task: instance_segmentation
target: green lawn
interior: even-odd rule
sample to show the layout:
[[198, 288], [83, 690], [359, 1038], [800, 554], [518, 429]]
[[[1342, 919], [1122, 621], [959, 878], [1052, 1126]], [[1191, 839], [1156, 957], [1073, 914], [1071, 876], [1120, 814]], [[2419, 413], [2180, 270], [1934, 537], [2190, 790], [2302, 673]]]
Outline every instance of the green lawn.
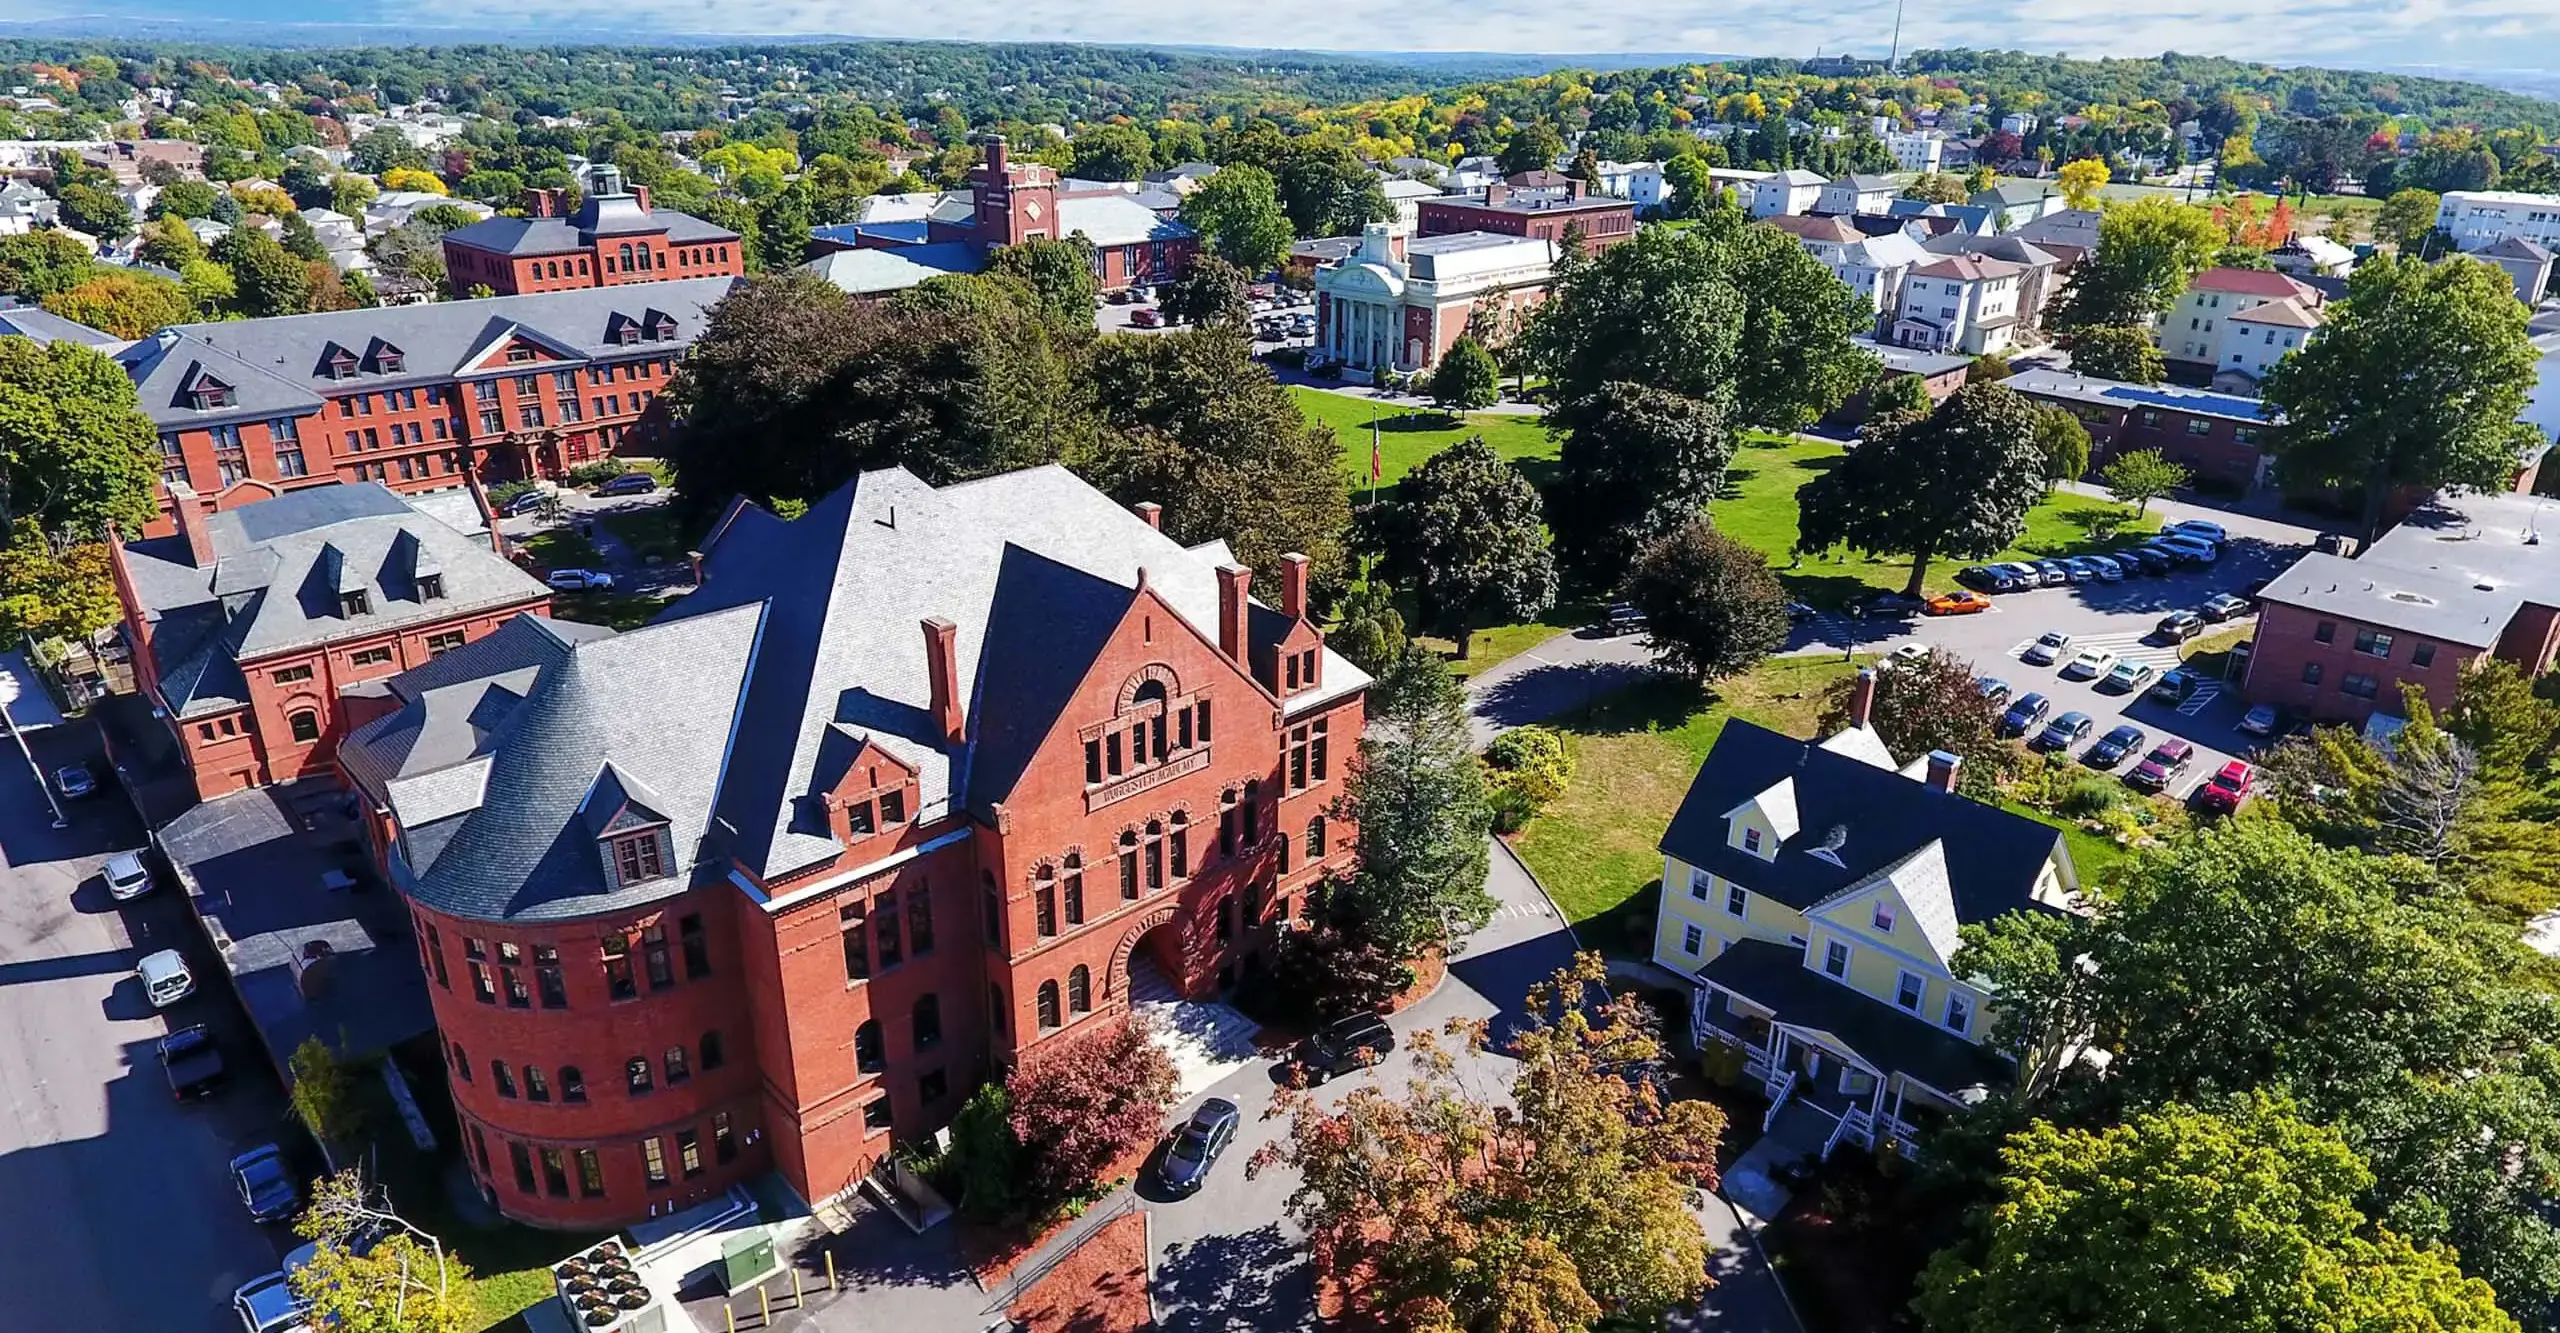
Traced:
[[662, 504], [605, 513], [599, 516], [602, 525], [616, 537], [631, 547], [644, 562], [668, 563], [684, 560], [690, 547], [688, 538], [676, 520], [672, 504]]
[[561, 620], [606, 625], [618, 630], [630, 630], [645, 624], [674, 599], [656, 593], [608, 591], [554, 592], [553, 612]]
[[1527, 470], [1534, 481], [1546, 481], [1546, 469], [1536, 465], [1553, 461], [1559, 451], [1538, 416], [1476, 414], [1455, 420], [1431, 409], [1410, 409], [1303, 386], [1288, 387], [1303, 413], [1312, 421], [1331, 426], [1340, 444], [1344, 470], [1355, 484], [1355, 501], [1365, 498], [1370, 469], [1372, 423], [1377, 424], [1383, 496], [1391, 498], [1393, 483], [1436, 453], [1470, 434], [1481, 434], [1500, 457], [1530, 464]]
[[523, 540], [523, 546], [545, 570], [576, 568], [593, 569], [602, 567], [602, 558], [593, 543], [578, 531], [575, 524], [564, 524], [544, 529]]

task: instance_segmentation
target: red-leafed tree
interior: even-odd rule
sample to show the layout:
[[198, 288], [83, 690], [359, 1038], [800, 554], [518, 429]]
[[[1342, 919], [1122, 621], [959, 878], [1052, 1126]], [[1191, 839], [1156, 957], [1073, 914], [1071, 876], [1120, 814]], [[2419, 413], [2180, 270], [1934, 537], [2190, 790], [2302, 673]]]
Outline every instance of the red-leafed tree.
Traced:
[[1091, 1188], [1114, 1161], [1161, 1133], [1163, 1113], [1173, 1099], [1177, 1078], [1171, 1062], [1151, 1038], [1145, 1020], [1133, 1015], [1126, 1022], [1043, 1049], [1007, 1080], [1013, 1134], [1021, 1146], [1030, 1196], [1040, 1206], [1062, 1202]]

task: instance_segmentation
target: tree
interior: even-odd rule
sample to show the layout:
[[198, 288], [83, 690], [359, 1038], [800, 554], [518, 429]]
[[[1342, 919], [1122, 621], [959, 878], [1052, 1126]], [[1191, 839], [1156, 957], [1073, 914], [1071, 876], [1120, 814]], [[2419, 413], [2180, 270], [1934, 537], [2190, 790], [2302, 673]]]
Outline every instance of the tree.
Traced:
[[448, 279], [442, 252], [442, 231], [413, 214], [409, 221], [368, 239], [366, 246], [378, 269], [430, 290], [443, 289]]
[[153, 217], [173, 217], [181, 219], [199, 219], [209, 217], [215, 208], [216, 190], [207, 182], [182, 180], [162, 188], [147, 212]]
[[1535, 487], [1478, 436], [1470, 436], [1435, 455], [1400, 481], [1395, 504], [1382, 521], [1383, 572], [1416, 593], [1423, 624], [1458, 641], [1460, 657], [1469, 656], [1476, 626], [1530, 620], [1553, 604], [1556, 592], [1555, 564], [1545, 538], [1543, 507]]
[[2188, 469], [2166, 459], [2158, 450], [2142, 450], [2118, 455], [2101, 470], [2100, 479], [2117, 501], [2136, 505], [2137, 517], [2146, 513], [2150, 501], [2168, 496], [2189, 483], [2191, 475]]
[[1926, 1269], [1916, 1306], [1931, 1333], [2019, 1333], [2066, 1328], [2098, 1333], [2140, 1333], [2156, 1329], [2417, 1328], [2505, 1333], [2516, 1329], [2485, 1282], [2464, 1278], [2450, 1253], [2371, 1227], [2355, 1205], [2373, 1175], [2334, 1130], [2306, 1121], [2281, 1101], [2260, 1097], [2218, 1114], [2172, 1104], [2105, 1131], [2065, 1129], [2041, 1120], [2013, 1137], [2002, 1153], [2004, 1169], [1979, 1245], [1943, 1251]]
[[1895, 416], [1871, 424], [1864, 442], [1836, 467], [1801, 486], [1799, 553], [1818, 553], [1843, 544], [1871, 555], [1908, 554], [1912, 563], [1906, 593], [1922, 595], [1930, 560], [1942, 555], [1981, 560], [2007, 548], [2024, 530], [2026, 513], [2043, 494], [2043, 459], [2034, 438], [2034, 415], [2026, 400], [1999, 384], [1968, 384], [1926, 417]]
[[2408, 188], [2395, 191], [2386, 198], [2373, 217], [2371, 225], [2374, 240], [2394, 246], [2398, 252], [2406, 254], [2419, 249], [2436, 225], [2441, 203], [2440, 196], [2427, 190]]
[[2044, 475], [2049, 482], [2078, 481], [2086, 472], [2091, 458], [2092, 440], [2084, 424], [2072, 413], [2057, 405], [2045, 404], [2035, 408], [2034, 439], [2045, 461]]
[[77, 183], [60, 186], [57, 196], [62, 224], [102, 240], [111, 241], [122, 238], [133, 230], [132, 215], [123, 199], [101, 187]]
[[431, 172], [407, 167], [395, 167], [381, 173], [380, 182], [382, 189], [392, 191], [424, 192], [439, 195], [448, 195], [450, 191], [442, 180]]
[[1383, 580], [1373, 578], [1355, 587], [1342, 602], [1340, 620], [1326, 635], [1326, 645], [1365, 672], [1376, 676], [1404, 654], [1408, 640], [1404, 619], [1395, 605], [1393, 592]]
[[1133, 181], [1155, 168], [1154, 147], [1145, 129], [1135, 125], [1107, 124], [1081, 129], [1071, 141], [1074, 174], [1081, 178], [1108, 181]]
[[1402, 957], [1337, 915], [1332, 909], [1315, 907], [1321, 892], [1309, 894], [1310, 905], [1302, 927], [1282, 933], [1272, 963], [1267, 996], [1288, 1016], [1315, 1023], [1330, 1023], [1361, 1012], [1374, 1012], [1413, 982], [1413, 970]]
[[90, 278], [96, 264], [89, 250], [57, 229], [40, 229], [0, 238], [0, 291], [34, 301]]
[[41, 344], [25, 338], [0, 338], [0, 519], [13, 534], [20, 519], [32, 519], [47, 537], [80, 541], [97, 540], [111, 522], [135, 533], [157, 513], [153, 496], [159, 482], [157, 431], [141, 410], [133, 384], [115, 360], [70, 341]]
[[2226, 232], [2205, 209], [2157, 196], [2107, 208], [2100, 222], [2098, 249], [2078, 265], [2048, 321], [2059, 332], [2095, 325], [2139, 326], [2166, 312], [2227, 241]]
[[317, 1036], [306, 1037], [289, 1058], [290, 1096], [295, 1110], [314, 1137], [325, 1143], [343, 1143], [360, 1124], [359, 1109], [352, 1097], [343, 1067], [327, 1044]]
[[120, 337], [137, 340], [169, 325], [185, 322], [195, 312], [194, 304], [180, 284], [139, 271], [101, 270], [98, 276], [44, 298], [39, 304], [51, 313]]
[[1090, 326], [1099, 296], [1094, 247], [1081, 234], [1062, 239], [1036, 238], [994, 250], [989, 256], [985, 272], [995, 276], [1013, 278], [1029, 285], [1041, 310], [1064, 325]]
[[805, 184], [797, 182], [760, 197], [754, 208], [755, 225], [747, 238], [757, 266], [764, 272], [781, 272], [795, 268], [808, 258], [813, 220], [811, 192]]
[[1595, 588], [1614, 588], [1642, 543], [1681, 528], [1718, 493], [1738, 441], [1724, 399], [1700, 399], [1638, 383], [1609, 382], [1556, 408], [1549, 427], [1563, 438], [1548, 514], [1561, 563], [1577, 577]]
[[1935, 403], [1921, 377], [1907, 373], [1881, 372], [1869, 392], [1866, 405], [1867, 415], [1870, 419], [1901, 413], [1924, 415], [1935, 408]]
[[949, 1160], [958, 1189], [955, 1205], [966, 1217], [983, 1222], [997, 1222], [1010, 1218], [1018, 1211], [1023, 1178], [1022, 1147], [1012, 1128], [1012, 1102], [1003, 1083], [986, 1083], [972, 1093], [952, 1120]]
[[1637, 551], [1625, 581], [1626, 598], [1647, 618], [1646, 641], [1665, 665], [1699, 680], [1711, 680], [1749, 669], [1785, 643], [1789, 627], [1785, 595], [1760, 552], [1715, 530], [1701, 512], [1678, 528], [1649, 540]]
[[1586, 952], [1526, 996], [1524, 1026], [1508, 1045], [1519, 1066], [1505, 1100], [1462, 1083], [1442, 1039], [1483, 1050], [1490, 1042], [1487, 1026], [1462, 1020], [1413, 1038], [1420, 1070], [1400, 1098], [1366, 1085], [1330, 1107], [1291, 1089], [1274, 1106], [1289, 1118], [1286, 1137], [1253, 1156], [1249, 1176], [1282, 1165], [1297, 1173], [1287, 1211], [1310, 1235], [1317, 1268], [1369, 1320], [1413, 1329], [1589, 1330], [1606, 1315], [1631, 1326], [1657, 1325], [1668, 1311], [1693, 1303], [1708, 1285], [1703, 1237], [1688, 1209], [1698, 1192], [1716, 1185], [1715, 1152], [1726, 1126], [1722, 1113], [1703, 1099], [1662, 1100], [1650, 1076], [1663, 1054], [1636, 999], [1607, 994], [1601, 959]]
[[1570, 404], [1612, 382], [1636, 383], [1727, 406], [1740, 423], [1790, 431], [1814, 421], [1871, 381], [1876, 362], [1851, 340], [1873, 327], [1874, 310], [1782, 231], [1716, 211], [1691, 228], [1642, 228], [1633, 239], [1564, 266], [1528, 332], [1530, 354], [1551, 379], [1558, 404]]
[[2165, 378], [2166, 367], [2162, 352], [2146, 326], [2126, 325], [2081, 325], [2062, 335], [2059, 341], [2071, 355], [2073, 370], [2091, 377], [2138, 384], [2158, 384]]
[[2033, 1107], [2044, 1100], [2093, 1032], [2097, 1013], [2096, 983], [2081, 962], [2091, 946], [2091, 931], [2083, 917], [2059, 912], [2020, 910], [1959, 927], [1960, 947], [1953, 964], [1961, 976], [1983, 979], [2002, 1000], [1991, 1016], [1990, 1044], [2015, 1059], [2018, 1071], [2010, 1095], [2019, 1106]]
[[1564, 152], [1564, 141], [1555, 127], [1543, 121], [1533, 121], [1519, 127], [1503, 147], [1498, 158], [1499, 169], [1506, 175], [1551, 170]]
[[1178, 277], [1162, 291], [1160, 305], [1167, 319], [1242, 327], [1250, 319], [1250, 274], [1212, 252], [1195, 253]]
[[1940, 204], [1964, 204], [1970, 195], [1966, 182], [1961, 178], [1945, 171], [1922, 174], [1903, 189], [1902, 198]]
[[117, 623], [121, 613], [113, 582], [110, 556], [103, 542], [80, 542], [58, 551], [31, 517], [21, 517], [0, 549], [0, 635], [13, 643], [29, 637], [38, 640], [82, 640]]
[[2096, 207], [2099, 201], [2099, 191], [2111, 180], [2111, 171], [2103, 160], [2096, 158], [2082, 158], [2064, 164], [2057, 172], [2057, 180], [2069, 208], [2086, 210]]
[[[1906, 761], [1940, 750], [1962, 758], [1961, 778], [1991, 780], [2009, 767], [2009, 752], [1993, 731], [2003, 709], [1984, 694], [1973, 664], [1942, 648], [1921, 659], [1896, 664], [1890, 671], [1874, 671], [1868, 724], [1890, 752]], [[1843, 678], [1825, 690], [1817, 731], [1827, 736], [1849, 726], [1859, 678]]]
[[2274, 423], [2268, 445], [2288, 486], [2329, 486], [2361, 494], [2364, 537], [2379, 535], [2391, 494], [2402, 488], [2464, 486], [2493, 491], [2511, 487], [2521, 457], [2542, 442], [2536, 428], [2519, 420], [2535, 381], [2539, 353], [2527, 336], [2525, 312], [2504, 269], [2465, 257], [2434, 264], [2380, 255], [2355, 270], [2344, 305], [2332, 311], [2322, 336], [2270, 368], [2262, 389]]
[[1295, 236], [1288, 217], [1281, 209], [1276, 182], [1268, 171], [1242, 163], [1225, 166], [1184, 199], [1180, 208], [1181, 219], [1199, 233], [1208, 250], [1248, 273], [1259, 273], [1280, 264]]
[[1426, 392], [1435, 405], [1453, 414], [1490, 407], [1499, 401], [1500, 370], [1493, 356], [1481, 342], [1462, 334], [1441, 359], [1429, 376]]
[[2010, 377], [2014, 371], [2008, 358], [1995, 352], [1986, 352], [1973, 358], [1967, 368], [1967, 383], [1989, 383]]
[[286, 251], [277, 241], [254, 229], [241, 226], [219, 239], [212, 248], [211, 257], [231, 272], [236, 283], [238, 312], [249, 318], [263, 318], [303, 313], [310, 308], [311, 290], [310, 272], [304, 262]]
[[1477, 927], [1489, 920], [1495, 904], [1486, 889], [1490, 819], [1481, 764], [1473, 753], [1465, 693], [1435, 655], [1415, 644], [1379, 675], [1369, 694], [1369, 721], [1336, 813], [1353, 820], [1359, 832], [1357, 868], [1336, 887], [1331, 899], [1357, 931], [1402, 959], [1447, 939], [1451, 929]]
[[[440, 1242], [377, 1202], [356, 1172], [348, 1169], [312, 1182], [312, 1201], [295, 1224], [296, 1232], [313, 1243], [311, 1257], [287, 1275], [294, 1296], [309, 1306], [306, 1318], [322, 1326], [359, 1333], [465, 1333], [481, 1324], [468, 1265], [444, 1250]], [[376, 1238], [358, 1254], [355, 1239], [370, 1232]]]
[[1043, 1048], [1039, 1058], [1018, 1066], [1006, 1081], [1012, 1131], [1023, 1150], [1024, 1183], [1035, 1206], [1052, 1206], [1077, 1197], [1100, 1182], [1101, 1173], [1132, 1149], [1159, 1136], [1164, 1112], [1172, 1102], [1179, 1077], [1167, 1056], [1152, 1039], [1145, 1017], [1132, 1013], [1127, 1019]]
[[331, 179], [328, 207], [335, 211], [361, 221], [366, 207], [379, 196], [380, 188], [372, 181], [358, 175], [342, 173]]
[[319, 240], [313, 227], [300, 212], [285, 215], [282, 221], [279, 242], [288, 254], [306, 261], [327, 260], [327, 252]]

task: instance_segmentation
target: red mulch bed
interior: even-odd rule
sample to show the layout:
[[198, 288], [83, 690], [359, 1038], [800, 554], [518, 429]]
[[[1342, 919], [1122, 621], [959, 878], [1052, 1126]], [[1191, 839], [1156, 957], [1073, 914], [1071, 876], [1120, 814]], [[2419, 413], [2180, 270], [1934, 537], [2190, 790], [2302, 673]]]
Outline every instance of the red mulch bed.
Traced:
[[[1062, 1217], [1041, 1228], [1036, 1234], [1026, 1234], [1018, 1224], [990, 1224], [957, 1219], [958, 1235], [963, 1258], [982, 1287], [990, 1289], [1005, 1279], [1018, 1264], [1076, 1218]], [[1110, 1183], [1105, 1193], [1134, 1178], [1158, 1144], [1152, 1138], [1135, 1146], [1105, 1170], [1099, 1179]]]
[[1142, 1213], [1130, 1213], [1104, 1225], [1032, 1287], [1007, 1313], [1027, 1333], [1133, 1333], [1154, 1327], [1148, 1293], [1146, 1224]]
[[[1445, 977], [1447, 969], [1445, 957], [1438, 949], [1432, 949], [1413, 960], [1414, 982], [1380, 1006], [1378, 1013], [1389, 1015], [1402, 1011], [1430, 995]], [[1253, 1037], [1258, 1051], [1263, 1056], [1276, 1058], [1292, 1052], [1309, 1034], [1309, 1030], [1300, 1024], [1272, 1022], [1262, 1024]]]

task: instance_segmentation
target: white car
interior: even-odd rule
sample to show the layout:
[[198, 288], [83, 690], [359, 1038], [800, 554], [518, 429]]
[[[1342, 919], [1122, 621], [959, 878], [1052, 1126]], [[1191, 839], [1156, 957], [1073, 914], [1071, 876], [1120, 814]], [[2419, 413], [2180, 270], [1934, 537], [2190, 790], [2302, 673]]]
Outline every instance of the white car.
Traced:
[[2115, 667], [2119, 655], [2113, 651], [2101, 648], [2089, 648], [2081, 651], [2062, 668], [2061, 675], [2067, 678], [2097, 678], [2105, 675]]
[[139, 852], [125, 851], [110, 856], [102, 870], [111, 898], [120, 901], [132, 900], [146, 894], [152, 886], [151, 876]]
[[235, 1291], [234, 1308], [244, 1333], [301, 1333], [306, 1305], [292, 1294], [286, 1272], [276, 1271], [255, 1279]]
[[1888, 670], [1904, 665], [1922, 662], [1930, 657], [1932, 650], [1927, 646], [1917, 643], [1907, 643], [1893, 650], [1880, 665]]
[[548, 586], [558, 590], [575, 591], [610, 589], [614, 586], [614, 579], [610, 573], [573, 568], [552, 571], [545, 580]]
[[2023, 661], [2036, 665], [2047, 665], [2059, 660], [2062, 654], [2068, 651], [2073, 640], [2072, 635], [2059, 631], [2046, 631], [2026, 647], [2021, 655]]

